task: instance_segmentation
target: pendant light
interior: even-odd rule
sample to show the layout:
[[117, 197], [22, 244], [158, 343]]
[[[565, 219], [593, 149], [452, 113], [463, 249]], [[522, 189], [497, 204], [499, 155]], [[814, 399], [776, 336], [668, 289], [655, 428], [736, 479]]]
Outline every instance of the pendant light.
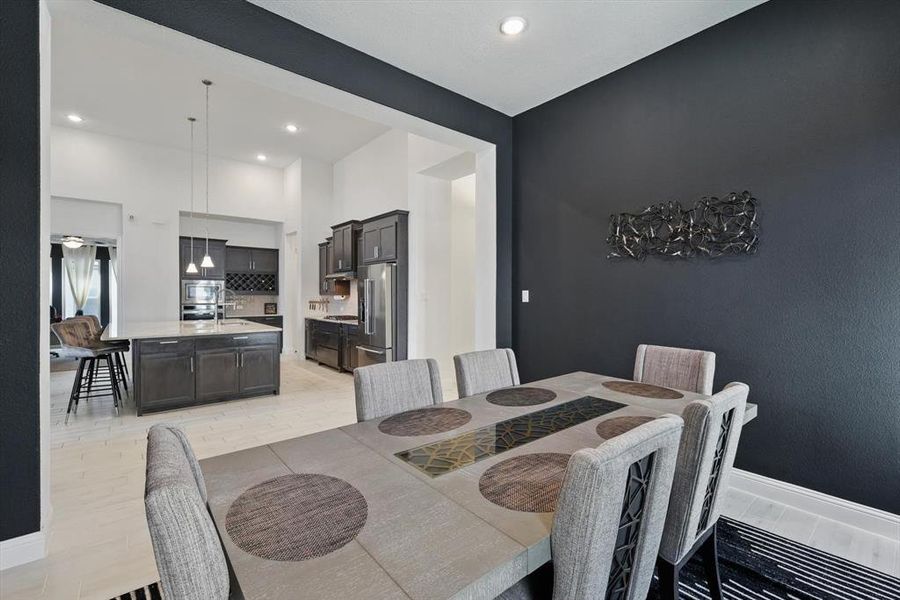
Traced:
[[209, 158], [210, 154], [209, 137], [209, 89], [212, 84], [210, 80], [205, 79], [201, 81], [206, 87], [205, 117], [206, 121], [205, 133], [206, 137], [206, 183], [205, 187], [206, 201], [206, 212], [204, 221], [206, 238], [206, 251], [200, 266], [203, 268], [212, 268], [215, 266], [209, 254], [208, 218], [209, 212]]
[[191, 231], [190, 236], [190, 261], [185, 272], [188, 274], [194, 274], [198, 273], [198, 269], [194, 261], [194, 235], [194, 167], [194, 126], [196, 119], [193, 117], [187, 117], [190, 124], [190, 197], [191, 204], [190, 227]]

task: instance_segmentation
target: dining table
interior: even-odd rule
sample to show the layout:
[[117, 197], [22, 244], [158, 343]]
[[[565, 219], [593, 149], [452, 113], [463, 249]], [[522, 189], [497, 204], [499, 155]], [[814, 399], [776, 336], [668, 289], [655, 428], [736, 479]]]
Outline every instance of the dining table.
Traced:
[[[666, 413], [680, 415], [687, 403], [710, 396], [585, 372], [575, 372], [214, 457], [200, 461], [208, 492], [208, 505], [238, 585], [247, 600], [302, 598], [378, 599], [385, 598], [440, 599], [493, 598], [551, 559], [550, 536], [555, 506], [569, 456], [579, 449], [599, 446], [603, 441]], [[747, 403], [744, 423], [756, 418], [757, 405]]]

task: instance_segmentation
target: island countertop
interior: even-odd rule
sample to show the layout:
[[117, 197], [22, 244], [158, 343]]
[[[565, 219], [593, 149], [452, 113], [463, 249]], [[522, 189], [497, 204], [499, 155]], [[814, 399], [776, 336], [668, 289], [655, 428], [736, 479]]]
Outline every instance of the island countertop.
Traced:
[[162, 338], [171, 338], [213, 336], [258, 333], [280, 332], [281, 328], [252, 322], [241, 319], [224, 319], [217, 323], [211, 320], [185, 321], [128, 322], [114, 326], [108, 326], [101, 336], [101, 341], [129, 340]]

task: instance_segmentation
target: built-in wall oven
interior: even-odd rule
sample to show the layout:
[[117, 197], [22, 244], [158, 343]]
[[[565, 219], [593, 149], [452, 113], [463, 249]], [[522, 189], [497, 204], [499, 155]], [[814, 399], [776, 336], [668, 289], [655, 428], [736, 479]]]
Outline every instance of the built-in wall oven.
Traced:
[[181, 287], [181, 320], [211, 320], [216, 318], [218, 312], [218, 318], [224, 318], [224, 306], [221, 302], [223, 299], [224, 281], [218, 280], [183, 280]]

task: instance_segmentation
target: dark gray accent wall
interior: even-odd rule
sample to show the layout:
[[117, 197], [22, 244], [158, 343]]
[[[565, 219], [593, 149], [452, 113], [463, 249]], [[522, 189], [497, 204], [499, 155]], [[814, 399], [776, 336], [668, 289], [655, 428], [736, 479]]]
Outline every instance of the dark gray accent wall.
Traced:
[[40, 257], [42, 245], [50, 242], [40, 239], [39, 4], [39, 3], [3, 1], [0, 5], [0, 146], [0, 295], [4, 321], [0, 329], [0, 484], [0, 541], [37, 531], [40, 527], [39, 327], [49, 322], [49, 307], [40, 306]]
[[[531, 302], [514, 306], [514, 340], [524, 381], [579, 369], [630, 378], [636, 346], [641, 342], [707, 349], [717, 352], [716, 389], [733, 380], [748, 382], [760, 416], [745, 429], [736, 465], [740, 468], [896, 513], [900, 512], [900, 35], [900, 3], [891, 1], [805, 2], [773, 0], [515, 118], [515, 287], [531, 290]], [[759, 199], [762, 222], [760, 252], [754, 257], [716, 260], [607, 260], [606, 232], [610, 214], [669, 200], [691, 203], [701, 196], [747, 189]]]

